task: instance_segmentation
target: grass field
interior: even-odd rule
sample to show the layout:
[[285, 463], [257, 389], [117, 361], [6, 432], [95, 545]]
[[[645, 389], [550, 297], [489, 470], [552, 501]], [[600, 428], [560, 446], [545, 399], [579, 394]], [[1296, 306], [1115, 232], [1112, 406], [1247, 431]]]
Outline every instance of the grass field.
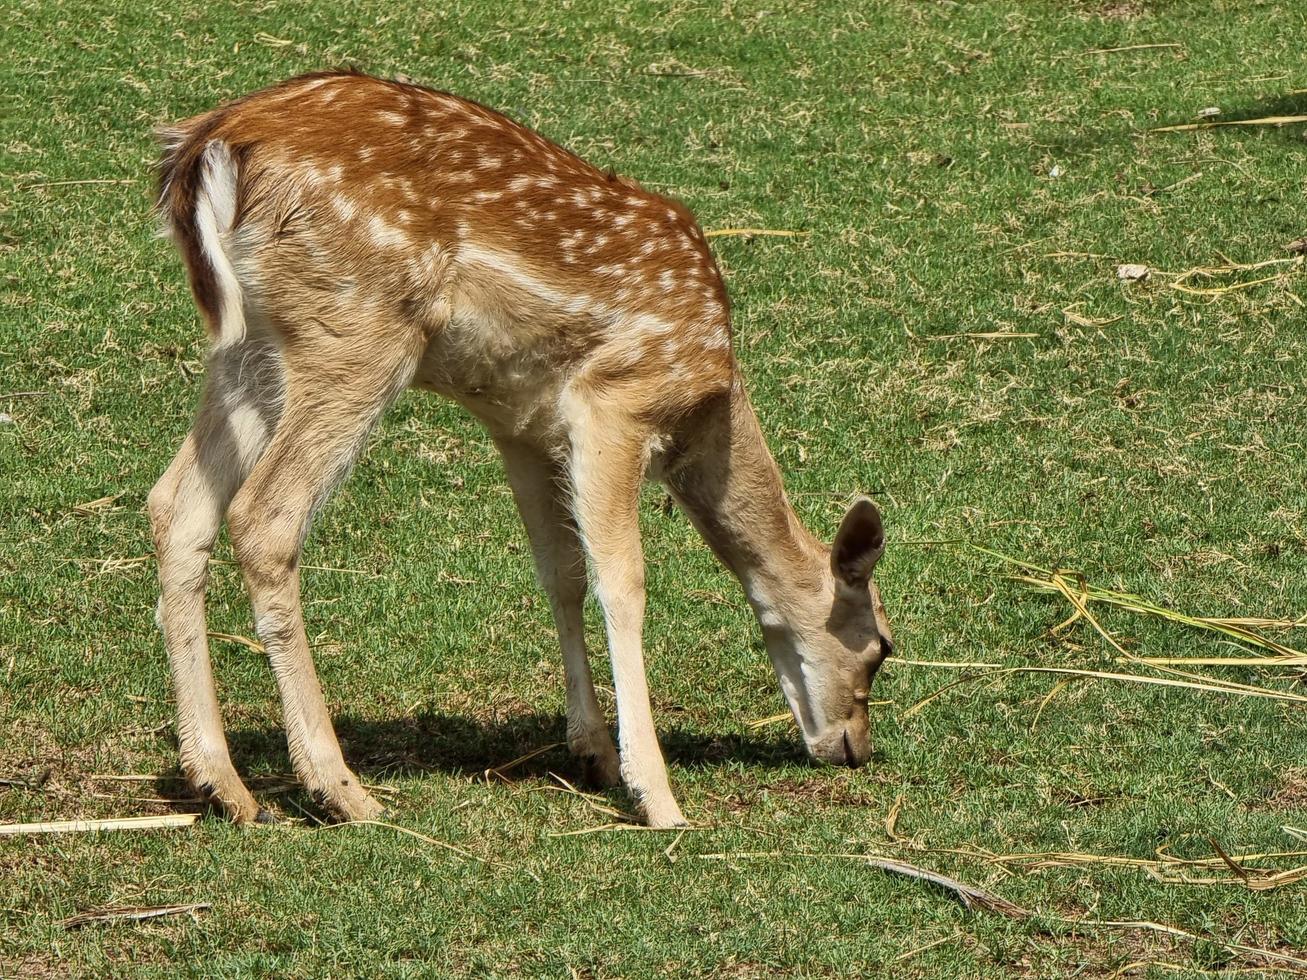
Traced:
[[[150, 217], [151, 127], [300, 71], [349, 63], [460, 92], [501, 108], [582, 154], [687, 202], [706, 227], [802, 230], [806, 237], [714, 239], [734, 302], [737, 352], [799, 512], [828, 537], [853, 491], [876, 496], [891, 538], [878, 575], [900, 646], [873, 689], [873, 764], [857, 772], [811, 767], [789, 723], [751, 724], [785, 709], [737, 584], [651, 487], [644, 516], [651, 589], [646, 642], [657, 717], [691, 833], [594, 831], [630, 805], [620, 791], [591, 799], [566, 791], [562, 675], [551, 624], [493, 445], [456, 407], [413, 393], [399, 401], [347, 485], [321, 515], [305, 556], [306, 617], [347, 757], [390, 804], [390, 821], [474, 857], [380, 826], [319, 827], [320, 811], [293, 787], [268, 665], [240, 642], [213, 641], [236, 765], [284, 821], [244, 832], [210, 816], [186, 830], [0, 839], [0, 975], [76, 974], [634, 976], [1198, 976], [1290, 970], [1307, 957], [1305, 886], [1267, 875], [1307, 864], [1307, 857], [1221, 858], [1306, 850], [1307, 753], [1302, 702], [1078, 676], [927, 666], [944, 660], [1173, 676], [1127, 661], [1083, 619], [1055, 633], [1072, 605], [1021, 585], [971, 542], [1197, 615], [1293, 619], [1307, 612], [1306, 266], [1283, 261], [1307, 230], [1307, 141], [1303, 124], [1149, 133], [1219, 106], [1224, 120], [1307, 113], [1307, 10], [1297, 2], [835, 2], [289, 3], [97, 3], [13, 0], [0, 13], [0, 413], [0, 822], [196, 812], [177, 776], [165, 655], [152, 619], [155, 589], [144, 497], [186, 432], [203, 376], [204, 340], [177, 260]], [[1220, 635], [1095, 605], [1102, 624], [1132, 656], [1248, 657]], [[963, 909], [944, 890], [867, 867], [858, 854], [899, 858], [991, 890], [1035, 913], [1025, 920]], [[248, 608], [225, 541], [215, 555], [210, 628], [250, 636]], [[188, 915], [66, 929], [60, 920], [90, 909], [194, 902], [210, 906]], [[1181, 669], [1301, 697], [1298, 670], [1245, 664]], [[1156, 861], [1158, 850], [1207, 865], [1016, 861], [1011, 855], [1054, 851]], [[1161, 922], [1200, 937], [1080, 923], [1076, 920]], [[1148, 279], [1118, 280], [1121, 263], [1149, 265]], [[592, 650], [603, 649], [597, 608], [588, 608]], [[1305, 631], [1269, 631], [1299, 648]], [[543, 748], [498, 776], [485, 772]]]

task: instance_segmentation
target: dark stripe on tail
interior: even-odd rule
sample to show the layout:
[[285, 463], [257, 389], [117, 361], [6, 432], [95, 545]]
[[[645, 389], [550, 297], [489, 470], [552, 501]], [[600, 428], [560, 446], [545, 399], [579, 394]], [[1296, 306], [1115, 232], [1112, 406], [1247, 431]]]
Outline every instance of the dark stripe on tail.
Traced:
[[220, 295], [215, 272], [202, 247], [196, 224], [196, 204], [202, 185], [202, 164], [204, 149], [225, 113], [220, 109], [168, 127], [162, 127], [155, 132], [162, 144], [163, 152], [157, 166], [157, 190], [156, 209], [168, 228], [186, 266], [193, 296], [211, 334], [216, 336], [220, 328]]

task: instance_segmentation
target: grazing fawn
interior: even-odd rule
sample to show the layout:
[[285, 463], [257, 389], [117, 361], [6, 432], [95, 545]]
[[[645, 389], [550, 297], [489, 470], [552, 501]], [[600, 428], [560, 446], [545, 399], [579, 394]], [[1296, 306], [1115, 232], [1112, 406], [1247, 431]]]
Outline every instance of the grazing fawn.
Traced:
[[[814, 758], [857, 767], [868, 760], [868, 686], [892, 642], [872, 573], [885, 544], [880, 516], [869, 499], [854, 502], [829, 549], [807, 532], [788, 502], [733, 357], [726, 292], [702, 231], [687, 208], [584, 161], [495, 111], [453, 95], [348, 71], [297, 77], [163, 130], [158, 208], [187, 268], [194, 299], [213, 339], [205, 389], [193, 429], [148, 499], [162, 588], [158, 611], [175, 687], [181, 764], [189, 780], [237, 822], [270, 820], [236, 774], [226, 743], [209, 659], [204, 602], [210, 553], [224, 516], [280, 694], [291, 758], [299, 778], [332, 814], [345, 820], [375, 818], [380, 809], [344, 761], [314, 668], [303, 622], [298, 562], [314, 514], [345, 476], [386, 407], [410, 385], [436, 391], [459, 402], [487, 428], [499, 449], [555, 619], [566, 672], [567, 742], [598, 784], [625, 783], [650, 826], [683, 825], [657, 741], [643, 662], [644, 570], [637, 506], [642, 479], [660, 480], [747, 593], [787, 701]], [[606, 623], [618, 715], [619, 754], [596, 696], [582, 630], [588, 560]]]

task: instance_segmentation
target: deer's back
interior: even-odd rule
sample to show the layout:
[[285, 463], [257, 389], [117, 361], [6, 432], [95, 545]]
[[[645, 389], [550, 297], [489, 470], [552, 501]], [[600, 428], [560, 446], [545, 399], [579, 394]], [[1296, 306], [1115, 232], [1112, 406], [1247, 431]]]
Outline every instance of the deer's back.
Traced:
[[730, 382], [731, 362], [727, 296], [701, 230], [685, 207], [594, 166], [495, 111], [449, 94], [350, 73], [327, 73], [296, 78], [180, 124], [162, 171], [167, 202], [169, 181], [212, 140], [224, 141], [239, 164], [235, 227], [230, 237], [237, 274], [272, 328], [289, 343], [315, 341], [320, 330], [346, 339], [418, 326], [429, 348], [418, 380], [462, 400], [497, 398], [496, 387], [576, 382], [648, 392], [654, 384], [684, 394], [715, 392]]

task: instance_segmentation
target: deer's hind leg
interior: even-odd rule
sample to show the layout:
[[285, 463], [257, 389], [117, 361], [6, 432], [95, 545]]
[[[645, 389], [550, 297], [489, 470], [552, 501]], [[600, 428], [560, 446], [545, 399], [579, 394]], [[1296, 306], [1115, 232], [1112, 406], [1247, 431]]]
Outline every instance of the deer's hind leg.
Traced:
[[617, 752], [596, 696], [584, 636], [583, 606], [587, 585], [585, 558], [574, 518], [566, 501], [566, 471], [537, 448], [510, 440], [496, 440], [533, 552], [538, 579], [550, 602], [560, 642], [565, 671], [567, 706], [567, 740], [570, 751], [582, 762], [588, 782], [604, 787], [616, 785], [621, 779]]
[[193, 787], [220, 806], [236, 822], [269, 819], [243, 784], [231, 762], [220, 713], [209, 654], [205, 613], [208, 561], [228, 505], [267, 444], [280, 412], [283, 381], [279, 353], [270, 343], [253, 340], [217, 350], [210, 356], [205, 390], [195, 424], [174, 460], [148, 496], [161, 590], [157, 614], [167, 647], [177, 709], [177, 730], [181, 767]]
[[230, 535], [251, 599], [257, 632], [264, 645], [278, 685], [292, 763], [302, 783], [334, 816], [348, 820], [373, 819], [382, 811], [345, 764], [312, 659], [303, 621], [300, 594], [299, 559], [314, 513], [346, 475], [384, 409], [411, 380], [421, 351], [421, 337], [378, 330], [374, 343], [355, 347], [343, 343], [302, 341], [286, 349], [287, 385], [285, 405], [274, 437], [233, 501], [228, 517]]

